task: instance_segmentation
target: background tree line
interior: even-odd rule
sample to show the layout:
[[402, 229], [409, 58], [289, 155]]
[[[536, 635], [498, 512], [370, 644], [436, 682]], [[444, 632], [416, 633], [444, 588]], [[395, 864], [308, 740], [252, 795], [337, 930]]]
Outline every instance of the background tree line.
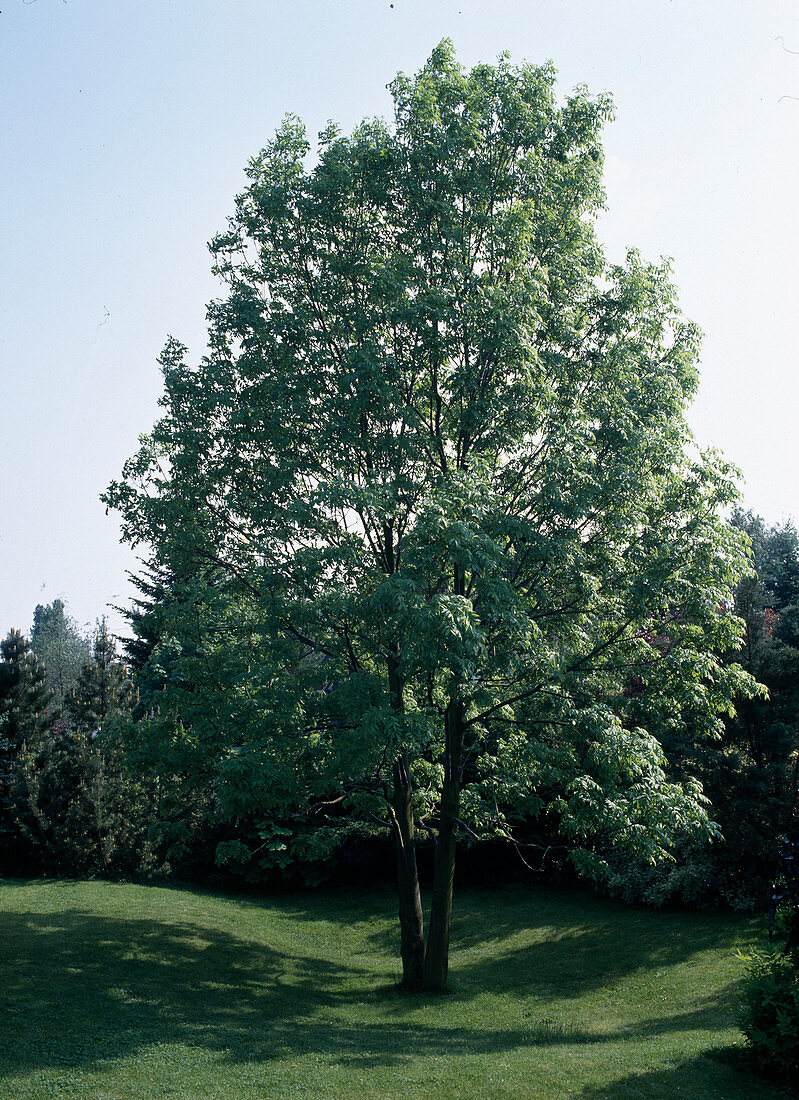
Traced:
[[30, 638], [13, 628], [0, 644], [0, 870], [7, 874], [49, 873], [111, 876], [135, 873], [146, 866], [145, 780], [132, 778], [108, 721], [130, 709], [135, 695], [126, 666], [120, 659], [104, 618], [99, 622], [91, 640], [80, 632], [60, 599], [35, 609]]
[[[221, 639], [225, 658], [220, 660], [218, 636], [199, 635], [195, 646], [179, 641], [169, 629], [186, 611], [178, 581], [140, 577], [138, 605], [128, 614], [131, 631], [120, 656], [103, 620], [90, 641], [80, 633], [60, 600], [36, 608], [29, 640], [12, 629], [0, 645], [0, 870], [9, 876], [36, 873], [118, 876], [165, 874], [200, 877], [228, 874], [250, 881], [320, 881], [349, 865], [373, 874], [380, 863], [387, 864], [387, 832], [340, 806], [296, 808], [281, 817], [222, 808], [217, 773], [203, 748], [186, 736], [192, 708], [208, 705], [208, 661], [217, 660], [229, 678], [231, 661], [246, 661], [252, 643], [230, 631]], [[734, 607], [746, 625], [742, 647], [728, 654], [768, 688], [768, 696], [737, 700], [735, 716], [726, 716], [719, 738], [683, 736], [666, 747], [675, 773], [699, 776], [723, 838], [708, 844], [682, 841], [673, 858], [656, 864], [610, 852], [600, 887], [627, 900], [750, 909], [767, 907], [779, 871], [780, 841], [787, 836], [799, 778], [799, 538], [792, 524], [768, 526], [753, 513], [738, 511], [730, 521], [751, 538], [755, 574], [738, 582]], [[506, 872], [532, 876], [524, 862], [540, 867], [540, 851], [502, 841], [512, 858], [500, 862]], [[469, 839], [462, 874], [481, 865], [482, 849], [489, 848], [496, 875], [497, 841]], [[561, 836], [548, 835], [551, 850], [543, 866], [553, 876], [562, 866]], [[517, 816], [528, 836], [543, 828], [522, 802]], [[183, 727], [180, 738], [175, 731], [178, 714]], [[193, 681], [191, 667], [204, 669]]]

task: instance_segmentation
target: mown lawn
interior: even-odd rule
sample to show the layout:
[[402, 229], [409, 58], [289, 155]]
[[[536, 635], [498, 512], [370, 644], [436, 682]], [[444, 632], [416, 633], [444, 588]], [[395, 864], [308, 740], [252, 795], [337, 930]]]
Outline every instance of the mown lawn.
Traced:
[[787, 1094], [748, 1073], [734, 1021], [736, 987], [743, 966], [734, 952], [762, 938], [760, 922], [729, 916], [658, 913], [628, 908], [587, 894], [522, 888], [458, 895], [449, 996], [414, 1000], [397, 993], [395, 905], [391, 892], [335, 892], [261, 899], [220, 896], [178, 888], [38, 881], [0, 883], [0, 1097], [21, 1098], [68, 1096], [91, 1098], [209, 1097], [486, 1098], [714, 1098], [755, 1100]]

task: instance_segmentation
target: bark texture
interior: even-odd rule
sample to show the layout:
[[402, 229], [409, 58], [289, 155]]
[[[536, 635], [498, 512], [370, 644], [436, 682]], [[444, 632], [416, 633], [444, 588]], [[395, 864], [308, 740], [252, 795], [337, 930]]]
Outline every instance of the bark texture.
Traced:
[[461, 763], [464, 735], [464, 723], [463, 704], [452, 700], [446, 714], [445, 774], [440, 807], [440, 818], [436, 844], [430, 920], [423, 978], [423, 990], [430, 992], [442, 992], [446, 989], [455, 862], [457, 824], [461, 783]]
[[[413, 797], [407, 754], [403, 753], [395, 759], [393, 767], [393, 784], [391, 800], [391, 813], [395, 839], [401, 943], [400, 950], [403, 969], [402, 987], [411, 990], [418, 990], [422, 987], [425, 952], [424, 935], [424, 921], [417, 865]], [[403, 682], [399, 674], [399, 655], [393, 655], [388, 664], [389, 687], [394, 708], [404, 714]]]
[[402, 987], [411, 990], [419, 990], [422, 986], [425, 954], [423, 913], [417, 868], [412, 798], [412, 791], [406, 758], [400, 757], [395, 761], [393, 770], [394, 780], [392, 804], [397, 862], [400, 928], [401, 932], [401, 954], [403, 970]]

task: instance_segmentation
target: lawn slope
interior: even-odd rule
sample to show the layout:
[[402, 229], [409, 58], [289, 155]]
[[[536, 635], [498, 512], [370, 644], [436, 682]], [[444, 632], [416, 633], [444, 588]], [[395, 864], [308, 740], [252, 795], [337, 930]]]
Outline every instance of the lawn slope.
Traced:
[[786, 1094], [750, 1075], [740, 1057], [740, 1037], [734, 1026], [736, 988], [743, 966], [734, 951], [760, 939], [759, 922], [725, 916], [660, 913], [631, 909], [587, 894], [523, 888], [461, 894], [456, 898], [450, 996], [412, 1000], [392, 988], [399, 975], [393, 897], [389, 891], [324, 893], [263, 899], [224, 897], [190, 890], [100, 883], [0, 882], [0, 1095], [11, 1099], [72, 1095], [84, 1098], [375, 1098], [641, 1098], [772, 1098]]

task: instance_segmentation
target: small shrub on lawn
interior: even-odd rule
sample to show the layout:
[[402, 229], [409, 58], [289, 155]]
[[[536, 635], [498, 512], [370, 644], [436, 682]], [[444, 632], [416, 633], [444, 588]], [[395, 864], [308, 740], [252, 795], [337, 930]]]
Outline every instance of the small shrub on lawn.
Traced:
[[762, 1067], [799, 1081], [799, 969], [795, 959], [790, 956], [761, 955], [754, 953], [747, 957], [749, 962], [748, 977], [743, 990], [743, 1002], [739, 1015], [739, 1024], [746, 1037], [747, 1043]]

